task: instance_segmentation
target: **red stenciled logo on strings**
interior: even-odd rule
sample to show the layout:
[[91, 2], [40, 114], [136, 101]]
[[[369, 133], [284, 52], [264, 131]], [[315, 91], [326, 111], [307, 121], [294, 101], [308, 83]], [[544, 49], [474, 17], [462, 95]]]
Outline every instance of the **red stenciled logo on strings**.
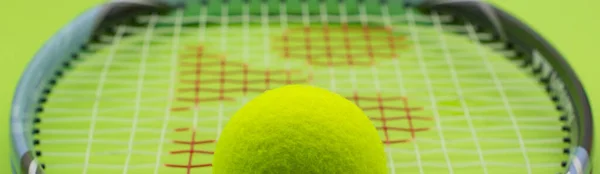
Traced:
[[[372, 114], [373, 115], [368, 115], [372, 121], [381, 123], [381, 126], [376, 126], [376, 130], [383, 131], [383, 143], [387, 145], [399, 143], [405, 143], [410, 142], [415, 139], [417, 133], [429, 130], [431, 128], [425, 127], [416, 127], [414, 123], [417, 121], [433, 121], [432, 117], [421, 116], [414, 113], [424, 110], [422, 107], [409, 106], [409, 100], [407, 97], [395, 96], [387, 96], [383, 97], [380, 92], [375, 95], [361, 95], [357, 92], [354, 92], [353, 95], [347, 98], [351, 100], [364, 111]], [[410, 133], [407, 137], [402, 137], [400, 138], [389, 135], [393, 131]], [[406, 121], [408, 126], [406, 127], [398, 126], [402, 124], [397, 121]], [[375, 105], [372, 104], [368, 105], [364, 104], [365, 102], [376, 103]], [[391, 102], [400, 103], [402, 105], [394, 104], [386, 104]]]
[[397, 50], [408, 46], [402, 42], [407, 39], [403, 36], [394, 35], [393, 28], [387, 27], [349, 26], [347, 23], [340, 26], [331, 26], [327, 25], [318, 27], [314, 27], [292, 28], [284, 31], [280, 39], [275, 40], [276, 48], [281, 52], [281, 56], [286, 59], [304, 59], [309, 65], [322, 66], [370, 66], [374, 64], [376, 60], [381, 58], [390, 59], [398, 58], [400, 54]]

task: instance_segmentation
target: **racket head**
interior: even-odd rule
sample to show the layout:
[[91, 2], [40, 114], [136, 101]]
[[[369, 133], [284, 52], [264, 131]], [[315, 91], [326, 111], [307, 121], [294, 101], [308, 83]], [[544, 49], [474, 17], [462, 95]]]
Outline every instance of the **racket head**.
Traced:
[[[425, 14], [451, 15], [453, 19], [445, 22], [459, 24], [470, 23], [480, 32], [491, 34], [492, 38], [480, 40], [480, 42], [499, 42], [505, 44], [505, 48], [515, 52], [515, 57], [508, 57], [521, 64], [522, 68], [531, 70], [531, 74], [536, 76], [546, 88], [557, 108], [563, 114], [559, 117], [565, 124], [563, 129], [569, 130], [569, 147], [564, 150], [570, 156], [569, 160], [564, 162], [565, 173], [584, 173], [592, 171], [589, 158], [592, 151], [593, 123], [591, 111], [585, 91], [581, 83], [564, 58], [546, 41], [523, 23], [507, 13], [488, 4], [477, 1], [459, 1], [434, 0], [430, 1], [387, 1], [395, 6], [413, 7]], [[33, 135], [37, 130], [34, 125], [38, 121], [36, 114], [43, 111], [42, 105], [46, 99], [46, 95], [51, 92], [52, 86], [56, 81], [57, 77], [62, 75], [66, 66], [82, 52], [86, 51], [86, 45], [99, 39], [96, 34], [105, 32], [104, 30], [117, 24], [131, 22], [131, 17], [143, 14], [158, 13], [167, 13], [185, 5], [184, 1], [115, 1], [89, 10], [78, 17], [48, 41], [31, 62], [21, 78], [14, 97], [11, 113], [11, 130], [12, 154], [11, 161], [14, 173], [43, 172], [42, 165], [37, 162], [36, 140]], [[208, 1], [201, 1], [200, 4], [208, 4]], [[278, 4], [278, 0], [269, 3]], [[310, 1], [316, 5], [319, 1]], [[379, 4], [368, 2], [374, 6]], [[218, 7], [214, 7], [218, 13]]]

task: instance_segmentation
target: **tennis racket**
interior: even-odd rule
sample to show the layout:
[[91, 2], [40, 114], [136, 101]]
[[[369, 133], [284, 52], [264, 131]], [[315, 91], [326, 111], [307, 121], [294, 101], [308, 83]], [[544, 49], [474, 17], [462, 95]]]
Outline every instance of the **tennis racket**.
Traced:
[[48, 41], [35, 56], [22, 76], [14, 97], [11, 114], [12, 173], [211, 173], [211, 160], [222, 129], [231, 115], [248, 101], [266, 90], [289, 84], [308, 84], [326, 88], [346, 97], [363, 109], [379, 132], [385, 149], [389, 173], [522, 173], [526, 174], [569, 173], [591, 173], [593, 121], [589, 103], [582, 85], [563, 57], [538, 34], [514, 17], [488, 3], [472, 0], [368, 0], [226, 0], [220, 1], [116, 0], [91, 9], [80, 15]]

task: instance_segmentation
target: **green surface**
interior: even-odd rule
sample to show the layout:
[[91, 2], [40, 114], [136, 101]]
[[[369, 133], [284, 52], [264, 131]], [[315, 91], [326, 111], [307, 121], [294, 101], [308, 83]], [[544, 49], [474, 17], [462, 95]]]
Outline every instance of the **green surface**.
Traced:
[[[592, 13], [594, 5], [589, 1], [582, 1], [577, 5], [568, 5], [561, 1], [547, 1], [539, 8], [531, 9], [535, 1], [502, 1], [501, 6], [523, 18], [559, 48], [568, 58], [578, 73], [584, 80], [584, 84], [592, 98], [592, 102], [600, 100], [598, 92], [590, 89], [596, 89], [600, 87], [600, 83], [594, 83], [594, 74], [599, 72], [591, 62], [596, 57], [592, 55], [594, 49], [593, 45], [599, 34], [592, 32], [598, 30], [598, 23], [590, 24], [594, 16], [598, 16], [598, 12]], [[7, 67], [2, 75], [3, 84], [6, 84], [2, 92], [3, 112], [8, 114], [8, 108], [15, 84], [27, 61], [45, 40], [69, 20], [87, 7], [91, 6], [95, 2], [55, 1], [53, 3], [47, 2], [39, 2], [49, 4], [42, 4], [27, 8], [27, 3], [19, 2], [10, 2], [1, 8], [10, 7], [2, 12], [2, 21], [10, 21], [1, 33], [3, 39], [0, 53], [3, 60], [3, 68]], [[71, 8], [62, 8], [58, 10], [47, 8], [52, 6], [63, 7], [68, 6]], [[0, 167], [9, 169], [8, 157], [3, 164], [7, 167]], [[594, 105], [595, 110], [600, 110], [599, 105]], [[20, 12], [26, 9], [32, 12], [29, 13]], [[0, 147], [4, 150], [9, 149], [5, 145]], [[20, 20], [15, 19], [16, 13]], [[231, 31], [236, 31], [234, 26]], [[570, 2], [575, 4], [575, 0]], [[273, 34], [278, 34], [275, 30]], [[46, 19], [51, 17], [53, 20]]]

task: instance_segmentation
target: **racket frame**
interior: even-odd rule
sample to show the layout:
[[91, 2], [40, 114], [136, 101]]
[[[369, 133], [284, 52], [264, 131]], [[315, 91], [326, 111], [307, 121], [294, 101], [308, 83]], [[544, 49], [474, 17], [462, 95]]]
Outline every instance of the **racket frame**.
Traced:
[[[453, 16], [457, 24], [467, 21], [477, 28], [477, 32], [488, 32], [495, 36], [490, 40], [480, 40], [480, 42], [502, 42], [506, 44], [506, 48], [517, 52], [516, 56], [510, 58], [522, 62], [521, 68], [530, 68], [544, 86], [558, 109], [564, 111], [565, 115], [559, 118], [566, 123], [562, 130], [569, 131], [573, 139], [565, 138], [565, 142], [575, 144], [563, 151], [570, 155], [570, 159], [562, 164], [565, 168], [565, 172], [570, 174], [591, 173], [591, 158], [593, 143], [593, 122], [592, 113], [588, 98], [581, 82], [564, 57], [547, 41], [524, 23], [507, 13], [487, 3], [475, 0], [405, 0], [405, 7], [415, 7], [424, 13], [434, 12], [441, 14]], [[42, 106], [46, 101], [46, 95], [51, 92], [52, 87], [63, 74], [63, 70], [70, 65], [70, 61], [78, 58], [78, 54], [87, 50], [86, 44], [98, 41], [97, 33], [112, 32], [107, 30], [112, 26], [122, 23], [132, 23], [133, 17], [144, 14], [159, 13], [165, 13], [185, 5], [184, 1], [178, 0], [163, 0], [147, 1], [137, 0], [115, 1], [94, 7], [81, 14], [64, 27], [45, 43], [32, 59], [23, 73], [18, 84], [12, 101], [10, 117], [11, 163], [12, 173], [43, 173], [44, 165], [38, 162], [37, 157], [41, 155], [41, 151], [35, 151], [34, 146], [41, 142], [32, 137], [41, 130], [34, 128], [34, 124], [42, 121], [36, 115], [44, 110]]]

